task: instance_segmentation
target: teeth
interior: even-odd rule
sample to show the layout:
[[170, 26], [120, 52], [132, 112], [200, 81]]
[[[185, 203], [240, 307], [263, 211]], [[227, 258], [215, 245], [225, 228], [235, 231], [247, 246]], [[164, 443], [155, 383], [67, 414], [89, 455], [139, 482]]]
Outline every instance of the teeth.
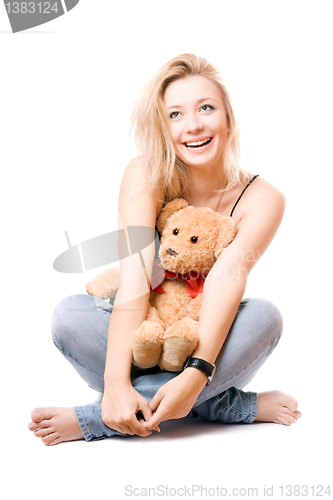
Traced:
[[208, 139], [200, 141], [194, 142], [188, 142], [185, 144], [189, 147], [196, 146], [200, 146], [206, 143], [211, 139], [209, 137]]

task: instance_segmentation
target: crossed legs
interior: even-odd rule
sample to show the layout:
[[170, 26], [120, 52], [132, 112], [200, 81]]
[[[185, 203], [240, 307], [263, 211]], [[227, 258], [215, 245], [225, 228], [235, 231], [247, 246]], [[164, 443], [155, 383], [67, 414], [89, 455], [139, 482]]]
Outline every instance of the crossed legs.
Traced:
[[[260, 299], [248, 299], [241, 302], [235, 319], [223, 347], [216, 360], [217, 369], [212, 383], [203, 389], [190, 413], [192, 417], [200, 416], [208, 420], [217, 420], [225, 423], [262, 421], [275, 422], [290, 426], [302, 415], [297, 410], [297, 402], [294, 398], [279, 391], [271, 391], [259, 394], [242, 391], [269, 356], [277, 344], [282, 332], [282, 318], [275, 306], [268, 301]], [[108, 325], [112, 307], [108, 302], [88, 295], [72, 295], [62, 300], [55, 308], [51, 327], [54, 343], [88, 385], [98, 391], [103, 392]], [[32, 421], [28, 426], [46, 445], [53, 445], [59, 442], [86, 438], [86, 440], [99, 439], [120, 434], [105, 425], [101, 418], [101, 405], [96, 403], [74, 408], [37, 408], [32, 413]], [[153, 373], [142, 371], [133, 367], [131, 377], [134, 388], [150, 401], [161, 385], [178, 374], [157, 370]]]

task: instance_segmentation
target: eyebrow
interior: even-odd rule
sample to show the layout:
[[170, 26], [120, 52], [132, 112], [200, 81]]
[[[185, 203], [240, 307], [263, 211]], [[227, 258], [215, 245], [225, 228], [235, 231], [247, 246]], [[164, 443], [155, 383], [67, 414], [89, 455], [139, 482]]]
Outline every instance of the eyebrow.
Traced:
[[[199, 104], [205, 101], [210, 100], [214, 100], [212, 101], [217, 102], [216, 100], [211, 97], [206, 97], [201, 99], [200, 99], [195, 103]], [[167, 108], [168, 109], [176, 108], [180, 108], [183, 106], [179, 105], [174, 105]]]

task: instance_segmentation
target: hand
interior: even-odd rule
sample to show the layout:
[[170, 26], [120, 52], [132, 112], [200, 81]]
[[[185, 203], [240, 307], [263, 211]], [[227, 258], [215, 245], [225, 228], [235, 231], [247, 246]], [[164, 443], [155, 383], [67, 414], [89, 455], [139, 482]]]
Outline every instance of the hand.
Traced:
[[207, 382], [207, 376], [199, 370], [191, 367], [186, 369], [180, 374], [165, 384], [159, 389], [150, 403], [150, 407], [154, 414], [150, 419], [142, 424], [145, 429], [150, 430], [158, 426], [160, 422], [167, 420], [185, 417], [191, 410], [199, 394]]
[[[110, 389], [105, 390], [101, 406], [102, 420], [107, 426], [123, 434], [136, 435], [143, 437], [148, 436], [152, 434], [152, 429], [147, 430], [142, 424], [152, 417], [152, 411], [146, 399], [137, 392], [130, 383], [114, 386]], [[137, 412], [141, 412], [141, 418], [136, 416]], [[154, 426], [153, 430], [159, 431], [158, 427]]]

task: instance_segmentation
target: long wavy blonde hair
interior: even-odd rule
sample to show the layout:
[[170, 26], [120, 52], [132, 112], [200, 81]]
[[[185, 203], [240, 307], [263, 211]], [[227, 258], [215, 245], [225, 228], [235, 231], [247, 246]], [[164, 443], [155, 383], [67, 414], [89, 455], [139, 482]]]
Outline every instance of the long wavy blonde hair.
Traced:
[[240, 155], [239, 129], [229, 94], [217, 69], [204, 58], [191, 54], [182, 54], [170, 60], [157, 71], [153, 77], [142, 89], [133, 106], [131, 123], [135, 133], [135, 140], [138, 151], [143, 155], [148, 174], [148, 187], [152, 193], [158, 185], [163, 188], [165, 200], [170, 200], [185, 193], [189, 186], [188, 166], [177, 157], [174, 150], [169, 128], [169, 117], [164, 106], [164, 94], [169, 84], [174, 81], [189, 76], [201, 75], [214, 82], [220, 90], [228, 119], [229, 133], [223, 153], [223, 166], [227, 184], [222, 191], [232, 189], [244, 180], [248, 179], [252, 176], [243, 166]]

